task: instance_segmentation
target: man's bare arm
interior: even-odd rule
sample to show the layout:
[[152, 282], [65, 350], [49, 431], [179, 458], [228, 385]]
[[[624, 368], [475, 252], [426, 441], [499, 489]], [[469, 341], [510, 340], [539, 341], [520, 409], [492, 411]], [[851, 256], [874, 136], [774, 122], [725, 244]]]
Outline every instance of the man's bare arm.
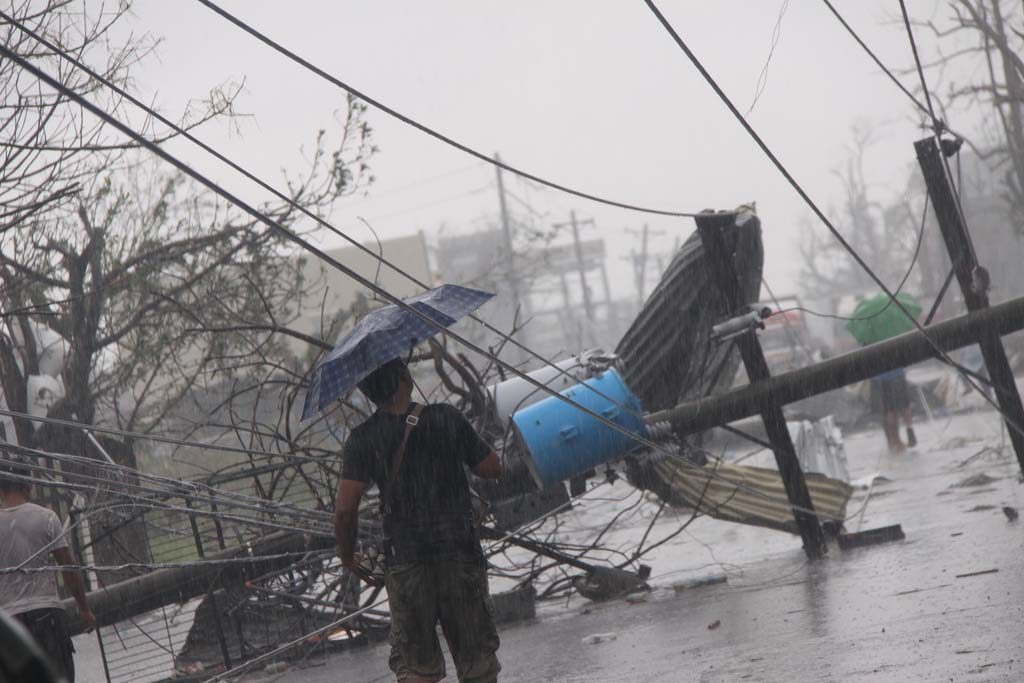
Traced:
[[[96, 626], [96, 618], [87, 604], [84, 582], [80, 571], [76, 569], [66, 569], [61, 571], [64, 585], [71, 594], [75, 601], [86, 632], [90, 631]], [[53, 555], [59, 566], [71, 566], [76, 563], [68, 547], [54, 549]]]
[[338, 554], [344, 567], [351, 568], [355, 565], [354, 554], [358, 528], [359, 506], [362, 497], [367, 487], [366, 483], [354, 480], [340, 479], [335, 502], [334, 528]]
[[486, 458], [471, 469], [475, 476], [485, 479], [491, 479], [495, 480], [500, 479], [502, 473], [501, 462], [496, 452], [492, 451]]

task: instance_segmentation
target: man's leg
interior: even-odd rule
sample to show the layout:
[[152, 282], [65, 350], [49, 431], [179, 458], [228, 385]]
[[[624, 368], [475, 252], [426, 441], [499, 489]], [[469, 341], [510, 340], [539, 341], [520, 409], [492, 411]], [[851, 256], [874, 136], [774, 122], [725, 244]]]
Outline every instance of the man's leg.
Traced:
[[913, 428], [912, 415], [912, 409], [909, 405], [903, 412], [903, 417], [907, 433], [907, 444], [911, 449], [917, 445], [917, 439]]
[[899, 382], [891, 380], [879, 380], [881, 399], [881, 405], [883, 416], [883, 425], [890, 453], [902, 453], [906, 448], [900, 437], [899, 430], [899, 419], [903, 406], [900, 402]]
[[444, 659], [436, 633], [438, 615], [437, 604], [437, 588], [432, 567], [423, 563], [411, 563], [388, 568], [386, 572], [386, 581], [391, 617], [391, 654], [388, 662], [398, 681], [405, 683], [430, 683], [441, 680], [445, 675]]
[[899, 414], [891, 410], [886, 410], [883, 417], [884, 429], [887, 441], [888, 448], [891, 453], [902, 453], [906, 448], [901, 439], [899, 433]]
[[455, 664], [460, 683], [495, 683], [501, 668], [496, 655], [500, 642], [494, 621], [487, 580], [486, 567], [482, 560], [470, 561], [451, 560], [439, 563], [438, 582], [440, 589], [438, 606], [442, 628]]
[[898, 388], [897, 402], [899, 409], [900, 417], [902, 417], [907, 433], [907, 445], [912, 448], [917, 445], [917, 440], [912, 421], [913, 404], [911, 396], [911, 387], [907, 379], [904, 376], [899, 383]]

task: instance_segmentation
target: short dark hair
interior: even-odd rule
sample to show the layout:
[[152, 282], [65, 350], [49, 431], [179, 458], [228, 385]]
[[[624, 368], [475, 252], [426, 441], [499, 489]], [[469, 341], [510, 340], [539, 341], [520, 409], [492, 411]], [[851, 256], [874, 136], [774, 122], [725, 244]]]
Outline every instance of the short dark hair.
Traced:
[[[15, 491], [26, 492], [31, 489], [31, 482], [24, 480], [31, 477], [29, 470], [22, 465], [8, 461], [0, 463], [0, 493], [10, 493]], [[22, 477], [25, 479], [15, 478], [17, 477]]]
[[359, 390], [374, 403], [379, 405], [391, 399], [399, 388], [400, 381], [408, 371], [404, 362], [399, 358], [394, 358], [381, 366], [358, 383]]

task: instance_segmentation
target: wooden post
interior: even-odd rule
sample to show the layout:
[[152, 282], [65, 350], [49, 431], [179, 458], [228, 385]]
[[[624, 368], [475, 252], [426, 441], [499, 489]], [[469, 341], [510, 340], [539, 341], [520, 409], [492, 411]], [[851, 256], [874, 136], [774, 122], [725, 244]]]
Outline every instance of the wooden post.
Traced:
[[[812, 559], [820, 558], [826, 550], [824, 538], [788, 428], [781, 406], [769, 398], [761, 403], [760, 411], [768, 437], [771, 442], [780, 474], [808, 557]], [[735, 221], [735, 214], [708, 214], [695, 217], [696, 222], [714, 282], [725, 299], [731, 315], [740, 315], [747, 303], [739, 299], [739, 283], [733, 261], [733, 251], [726, 242], [723, 231]], [[771, 375], [755, 332], [751, 329], [736, 337], [736, 344], [739, 350], [751, 385], [769, 380]]]
[[[987, 271], [979, 265], [959, 206], [954, 196], [940, 147], [935, 137], [929, 137], [915, 142], [915, 147], [931, 201], [968, 311], [973, 312], [990, 307], [987, 292], [989, 283]], [[983, 328], [979, 333], [977, 339], [1000, 409], [1003, 413], [1010, 439], [1023, 472], [1024, 470], [1024, 408], [999, 334], [989, 328]]]

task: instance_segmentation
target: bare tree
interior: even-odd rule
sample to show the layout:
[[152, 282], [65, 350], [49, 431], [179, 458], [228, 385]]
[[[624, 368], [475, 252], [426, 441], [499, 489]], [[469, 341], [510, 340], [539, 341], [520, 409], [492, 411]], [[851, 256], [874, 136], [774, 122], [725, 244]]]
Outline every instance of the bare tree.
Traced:
[[[842, 207], [837, 211], [836, 221], [846, 238], [857, 252], [888, 286], [895, 288], [900, 284], [914, 260], [921, 218], [916, 199], [924, 191], [911, 180], [904, 191], [896, 197], [879, 198], [865, 180], [864, 161], [873, 141], [870, 127], [862, 123], [854, 126], [847, 159], [843, 167], [832, 171], [841, 183], [844, 193]], [[801, 271], [802, 288], [807, 295], [817, 299], [834, 300], [842, 296], [873, 292], [877, 288], [868, 275], [832, 237], [809, 223], [803, 227], [803, 237], [800, 247], [803, 264]], [[910, 279], [912, 287], [918, 282]]]
[[[136, 431], [150, 431], [199, 385], [256, 374], [252, 348], [263, 348], [278, 366], [290, 357], [279, 340], [302, 305], [306, 288], [297, 256], [274, 231], [155, 163], [62, 96], [50, 92], [9, 62], [1, 64], [0, 149], [5, 156], [0, 175], [0, 290], [4, 305], [0, 343], [0, 385], [11, 411], [28, 412], [27, 377], [39, 373], [39, 328], [48, 328], [60, 335], [66, 347], [62, 376], [65, 394], [49, 414]], [[121, 88], [129, 89], [131, 71], [150, 51], [155, 41], [143, 38], [115, 48], [109, 39], [112, 26], [128, 12], [128, 1], [111, 6], [52, 0], [45, 3], [15, 2], [4, 11], [80, 59], [106, 65], [98, 71]], [[319, 132], [303, 173], [286, 181], [290, 200], [321, 216], [337, 197], [354, 192], [367, 180], [367, 160], [374, 150], [363, 104], [349, 97], [337, 130]], [[8, 24], [3, 27], [6, 44], [34, 61], [43, 62], [69, 87], [129, 120], [141, 119], [107, 91]], [[236, 88], [226, 86], [197, 108], [191, 104], [183, 126], [191, 127], [218, 116], [231, 116]], [[275, 222], [297, 229], [313, 228], [288, 201], [262, 207]], [[25, 446], [37, 442], [38, 434], [27, 420], [15, 420], [16, 438]], [[157, 130], [148, 118], [140, 125], [150, 138], [160, 143], [174, 135], [174, 130]], [[80, 452], [62, 438], [68, 451]]]
[[[118, 166], [127, 150], [135, 147], [65, 96], [46, 87], [12, 61], [0, 62], [0, 220], [0, 233], [59, 211], [74, 211], [78, 189], [100, 171]], [[158, 41], [146, 34], [118, 44], [112, 36], [112, 29], [130, 10], [131, 0], [113, 0], [98, 3], [81, 0], [6, 0], [0, 6], [13, 21], [0, 21], [0, 34], [6, 47], [46, 69], [65, 86], [117, 116], [137, 121], [137, 128], [158, 143], [173, 137], [176, 133], [159, 125], [152, 119], [132, 114], [121, 98], [22, 31], [19, 25], [26, 27], [61, 50], [92, 66], [100, 75], [120, 87], [127, 88], [132, 70], [153, 51]], [[179, 123], [190, 129], [216, 117], [233, 114], [232, 105], [241, 86], [229, 84], [213, 90], [205, 100], [192, 101]]]
[[971, 74], [966, 81], [950, 80], [945, 104], [950, 107], [960, 105], [982, 116], [981, 141], [972, 144], [975, 153], [995, 171], [1001, 174], [1002, 187], [1011, 223], [1018, 234], [1024, 233], [1024, 55], [1024, 13], [1020, 4], [1001, 0], [949, 0], [951, 15], [946, 21], [930, 21], [923, 24], [939, 39], [939, 57], [925, 66], [944, 80], [956, 65], [963, 67], [956, 72]]

